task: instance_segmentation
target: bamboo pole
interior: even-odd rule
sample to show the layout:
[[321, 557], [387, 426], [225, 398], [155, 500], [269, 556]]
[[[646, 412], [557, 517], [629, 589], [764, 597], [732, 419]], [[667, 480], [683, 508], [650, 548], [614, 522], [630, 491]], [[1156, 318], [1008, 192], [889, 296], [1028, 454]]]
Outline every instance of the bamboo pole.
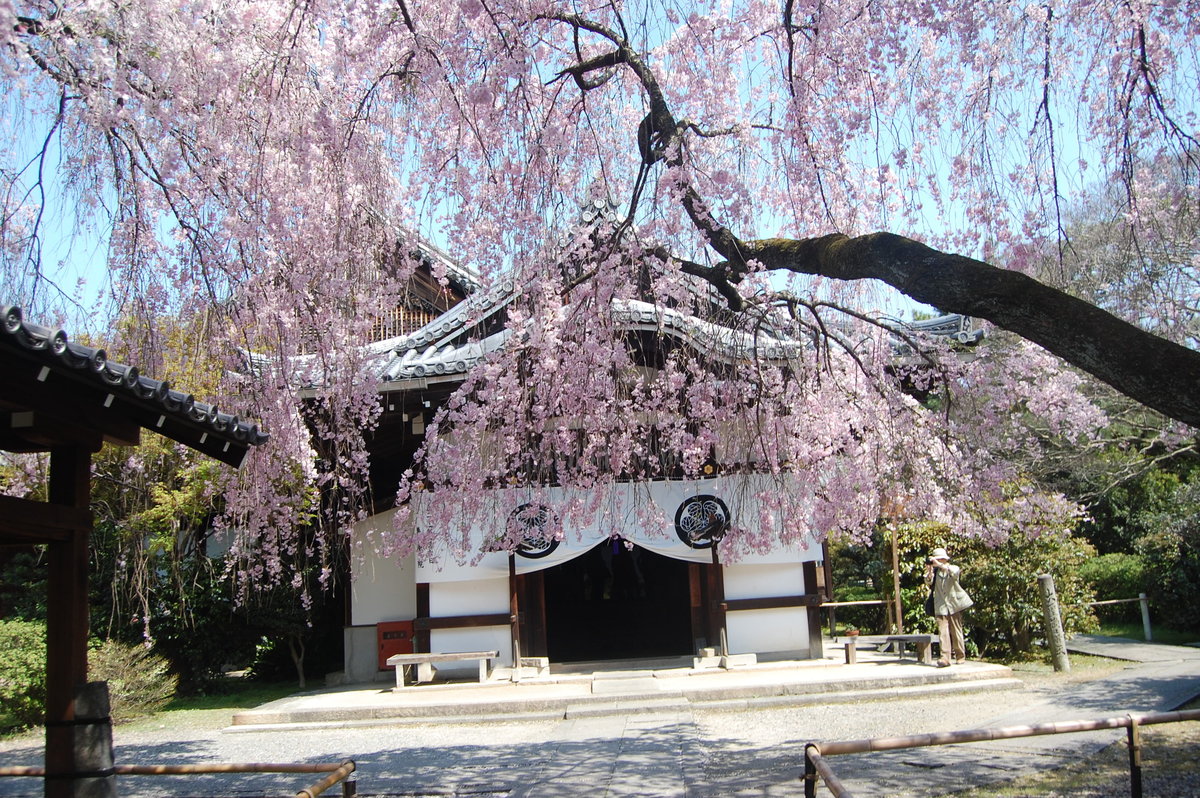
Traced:
[[1121, 728], [1127, 728], [1134, 717], [1141, 726], [1182, 721], [1200, 721], [1200, 710], [1185, 710], [1172, 712], [1125, 716], [1095, 720], [1076, 720], [992, 729], [964, 730], [886, 738], [875, 738], [847, 741], [821, 742], [820, 751], [827, 756], [951, 744], [999, 740], [1044, 735]]
[[821, 779], [835, 798], [853, 798], [852, 794], [846, 788], [821, 754], [820, 746], [809, 743], [805, 749], [805, 798], [815, 798], [817, 782], [816, 777], [819, 773]]

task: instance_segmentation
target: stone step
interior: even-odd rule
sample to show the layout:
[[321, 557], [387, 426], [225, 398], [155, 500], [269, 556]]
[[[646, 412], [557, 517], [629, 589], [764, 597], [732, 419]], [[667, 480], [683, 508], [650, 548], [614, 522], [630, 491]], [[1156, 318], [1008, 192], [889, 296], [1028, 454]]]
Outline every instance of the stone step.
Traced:
[[449, 694], [429, 693], [427, 699], [410, 703], [357, 706], [304, 707], [300, 701], [290, 705], [288, 699], [235, 715], [230, 732], [282, 727], [307, 728], [435, 722], [470, 722], [561, 718], [680, 711], [701, 707], [715, 709], [857, 702], [906, 696], [1014, 689], [1023, 685], [1005, 668], [990, 667], [975, 674], [957, 669], [929, 669], [929, 673], [901, 678], [860, 679], [851, 681], [704, 685], [687, 685], [688, 679], [657, 679], [650, 676], [594, 679], [590, 693], [556, 694], [517, 686], [510, 692], [492, 690], [474, 695], [474, 700], [456, 700]]

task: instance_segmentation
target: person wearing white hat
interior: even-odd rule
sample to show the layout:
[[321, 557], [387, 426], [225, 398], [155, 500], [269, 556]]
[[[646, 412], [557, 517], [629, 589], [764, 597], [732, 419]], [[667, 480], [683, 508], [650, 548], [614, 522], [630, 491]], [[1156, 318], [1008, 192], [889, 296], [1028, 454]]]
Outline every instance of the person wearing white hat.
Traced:
[[946, 549], [939, 547], [932, 550], [927, 558], [924, 576], [925, 584], [930, 585], [933, 611], [939, 629], [940, 655], [937, 667], [949, 667], [951, 654], [956, 664], [962, 664], [966, 659], [962, 620], [963, 612], [973, 605], [973, 601], [960, 582], [961, 570], [959, 566], [951, 564]]

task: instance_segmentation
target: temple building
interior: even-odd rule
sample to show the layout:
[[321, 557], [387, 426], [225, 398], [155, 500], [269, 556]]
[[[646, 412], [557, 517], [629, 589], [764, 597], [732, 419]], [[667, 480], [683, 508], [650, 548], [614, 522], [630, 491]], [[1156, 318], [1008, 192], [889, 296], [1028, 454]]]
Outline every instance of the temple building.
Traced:
[[[371, 345], [384, 412], [369, 441], [373, 496], [386, 498], [353, 532], [352, 581], [345, 633], [345, 681], [358, 682], [389, 678], [384, 660], [394, 653], [498, 650], [501, 666], [512, 666], [518, 657], [545, 657], [550, 663], [694, 656], [706, 649], [730, 656], [801, 659], [821, 657], [820, 604], [827, 599], [823, 547], [814, 536], [722, 563], [719, 542], [728, 528], [756, 524], [761, 509], [753, 499], [762, 476], [721, 467], [728, 453], [717, 451], [700, 478], [616, 483], [604, 500], [610, 509], [588, 524], [563, 524], [555, 509], [571, 498], [566, 488], [545, 487], [534, 501], [497, 502], [512, 508], [509, 520], [527, 530], [516, 552], [488, 551], [483, 530], [459, 530], [475, 548], [466, 565], [447, 555], [434, 562], [383, 557], [365, 542], [391, 533], [395, 508], [386, 505], [404, 471], [411, 466], [430, 420], [477, 364], [508, 341], [505, 310], [521, 292], [510, 281], [483, 290], [477, 277], [432, 247], [420, 246], [425, 263], [415, 280], [411, 306], [427, 310], [422, 322]], [[612, 303], [613, 321], [639, 346], [693, 346], [732, 360], [764, 344], [719, 323], [720, 313], [704, 313], [705, 302], [718, 309], [720, 299], [700, 289], [694, 306], [668, 308], [632, 299]], [[919, 331], [973, 344], [980, 336], [964, 317], [950, 316], [916, 324]], [[779, 359], [803, 342], [778, 340]], [[441, 282], [427, 279], [431, 268], [446, 276]], [[561, 536], [544, 533], [560, 521]], [[653, 512], [634, 512], [634, 506], [650, 504]]]

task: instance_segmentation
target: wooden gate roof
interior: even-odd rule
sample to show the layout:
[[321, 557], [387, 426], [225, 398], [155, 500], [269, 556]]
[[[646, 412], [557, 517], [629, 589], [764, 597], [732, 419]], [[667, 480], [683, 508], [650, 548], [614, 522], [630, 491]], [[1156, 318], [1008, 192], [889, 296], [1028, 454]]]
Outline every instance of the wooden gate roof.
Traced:
[[151, 430], [237, 468], [250, 447], [269, 438], [258, 427], [171, 387], [169, 383], [140, 374], [137, 367], [108, 361], [104, 350], [69, 340], [67, 334], [24, 321], [19, 307], [0, 307], [0, 450], [14, 452], [46, 451], [58, 445], [94, 443], [93, 451], [104, 441], [126, 445], [138, 444], [140, 428]]

